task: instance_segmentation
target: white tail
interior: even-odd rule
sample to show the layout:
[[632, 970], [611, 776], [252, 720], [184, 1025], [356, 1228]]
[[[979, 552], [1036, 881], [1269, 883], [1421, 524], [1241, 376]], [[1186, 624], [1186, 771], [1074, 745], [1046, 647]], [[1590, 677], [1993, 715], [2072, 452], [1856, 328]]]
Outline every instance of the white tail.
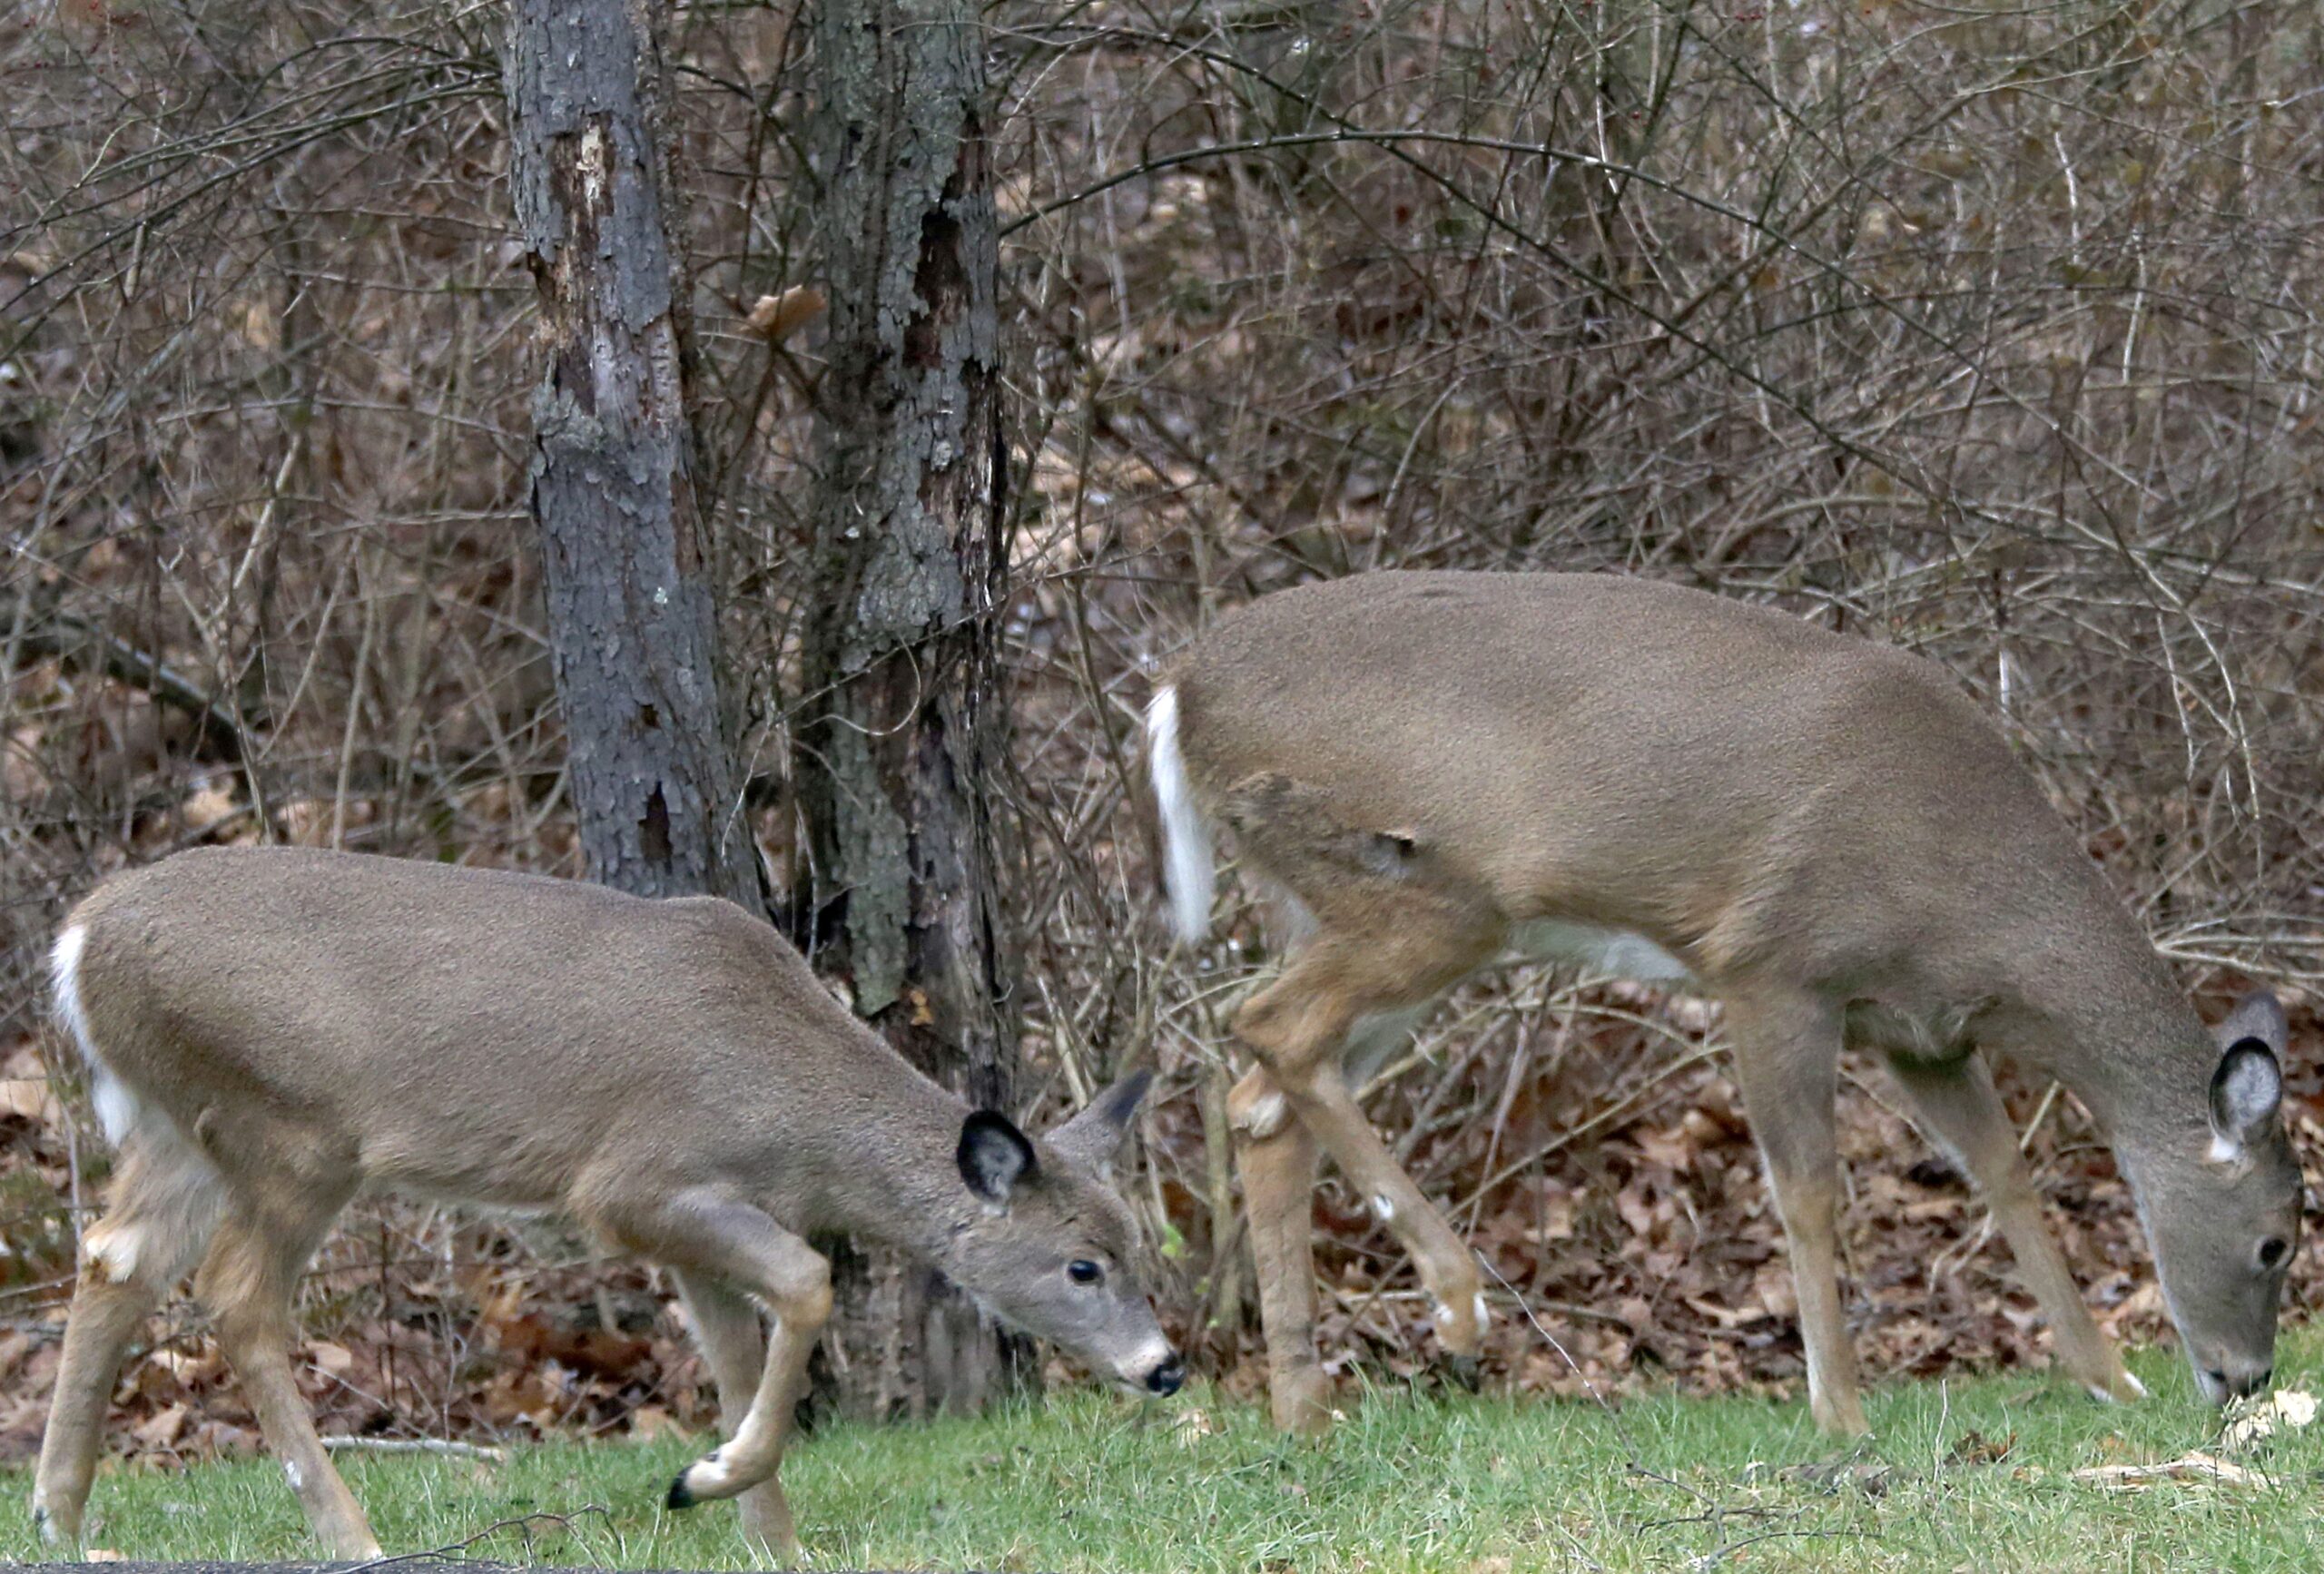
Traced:
[[206, 1245], [224, 1201], [223, 1183], [215, 1169], [165, 1116], [138, 1098], [106, 1060], [93, 1033], [82, 993], [81, 968], [88, 930], [77, 923], [61, 933], [50, 954], [54, 1015], [74, 1041], [89, 1072], [92, 1099], [107, 1139], [120, 1153], [115, 1188], [123, 1203], [84, 1234], [80, 1252], [115, 1285], [141, 1277], [166, 1287], [187, 1271]]
[[91, 1032], [81, 996], [78, 974], [87, 932], [84, 926], [75, 925], [61, 932], [52, 949], [50, 959], [53, 1008], [56, 1018], [76, 1046], [90, 1076], [93, 1102], [107, 1140], [118, 1148], [126, 1142], [141, 1114], [137, 1100], [104, 1061]]
[[1178, 740], [1178, 697], [1174, 686], [1158, 688], [1149, 705], [1147, 717], [1149, 770], [1165, 841], [1166, 881], [1176, 930], [1189, 944], [1200, 942], [1208, 933], [1215, 887], [1215, 861], [1210, 832], [1189, 783]]
[[[308, 850], [198, 850], [113, 880], [74, 910], [52, 954], [56, 1014], [88, 1062], [103, 1125], [121, 1148], [101, 1221], [87, 1230], [35, 1486], [34, 1516], [50, 1540], [77, 1537], [119, 1364], [141, 1321], [198, 1261], [195, 1290], [316, 1534], [341, 1559], [378, 1554], [368, 1521], [325, 1455], [288, 1363], [301, 1266], [343, 1205], [365, 1188], [571, 1215], [601, 1239], [670, 1268], [690, 1308], [734, 1437], [679, 1476], [669, 1506], [739, 1496], [749, 1534], [787, 1558], [796, 1540], [776, 1479], [795, 1389], [832, 1302], [827, 1264], [803, 1236], [839, 1229], [885, 1241], [931, 1263], [1000, 1316], [1059, 1342], [1122, 1385], [1167, 1393], [1184, 1374], [1139, 1286], [1131, 1215], [1098, 1177], [1147, 1080], [1130, 1077], [1038, 1144], [993, 1111], [972, 1111], [846, 1013], [771, 927], [722, 900], [646, 901], [571, 882]], [[761, 1307], [775, 1319], [762, 1354]]]

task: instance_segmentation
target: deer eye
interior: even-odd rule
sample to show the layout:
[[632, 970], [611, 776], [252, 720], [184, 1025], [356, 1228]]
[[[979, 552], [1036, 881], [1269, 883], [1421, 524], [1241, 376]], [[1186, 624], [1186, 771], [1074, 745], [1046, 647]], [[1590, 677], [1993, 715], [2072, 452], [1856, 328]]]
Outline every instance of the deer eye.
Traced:
[[2271, 1236], [2263, 1240], [2260, 1244], [2257, 1254], [2260, 1266], [2266, 1271], [2272, 1271], [2281, 1266], [2290, 1254], [2290, 1244], [2282, 1238]]
[[1069, 1263], [1067, 1271], [1069, 1278], [1075, 1283], [1087, 1285], [1098, 1284], [1103, 1278], [1103, 1268], [1094, 1261], [1079, 1259]]

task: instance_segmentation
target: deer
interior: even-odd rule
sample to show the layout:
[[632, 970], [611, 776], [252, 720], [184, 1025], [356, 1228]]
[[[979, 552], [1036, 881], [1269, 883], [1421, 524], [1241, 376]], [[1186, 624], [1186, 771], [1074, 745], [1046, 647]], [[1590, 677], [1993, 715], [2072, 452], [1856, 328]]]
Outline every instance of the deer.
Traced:
[[668, 1507], [734, 1498], [753, 1551], [793, 1563], [798, 1538], [778, 1477], [798, 1388], [833, 1302], [830, 1265], [805, 1237], [842, 1230], [886, 1243], [934, 1266], [1004, 1321], [1054, 1341], [1113, 1382], [1142, 1395], [1175, 1392], [1186, 1372], [1141, 1289], [1133, 1216], [1107, 1183], [1107, 1166], [1149, 1081], [1133, 1072], [1040, 1139], [945, 1090], [847, 1010], [771, 925], [715, 897], [645, 900], [580, 881], [319, 850], [251, 847], [191, 850], [106, 880], [70, 912], [51, 954], [54, 1010], [85, 1063], [98, 1118], [118, 1154], [100, 1218], [86, 1232], [36, 1477], [33, 1515], [49, 1541], [78, 1541], [113, 1382], [136, 1328], [185, 1273], [319, 1542], [340, 1559], [379, 1556], [369, 1522], [333, 1467], [299, 1392], [290, 1359], [297, 1280], [338, 1213], [361, 1191], [572, 1218], [600, 1242], [669, 1271], [714, 1382], [727, 1437], [675, 1478]]
[[2053, 1238], [1990, 1068], [1999, 1056], [2049, 1073], [2085, 1106], [2111, 1144], [2154, 1255], [2162, 1295], [2201, 1394], [2216, 1405], [2269, 1383], [2280, 1297], [2299, 1235], [2301, 1179], [2280, 1112], [2287, 1021], [2273, 996], [2254, 990], [2209, 1033], [2150, 942], [1997, 730], [1937, 664], [1769, 608], [1668, 584], [1600, 574], [1383, 571], [1279, 590], [1226, 614], [1162, 669], [1147, 713], [1147, 754], [1172, 919], [1189, 945], [1208, 933], [1216, 878], [1211, 826], [1224, 825], [1260, 890], [1282, 896], [1292, 932], [1282, 970], [1239, 1003], [1229, 1029], [1256, 1062], [1227, 1098], [1257, 1280], [1273, 1422], [1295, 1432], [1328, 1427], [1334, 1390], [1316, 1351], [1311, 1205], [1321, 1148], [1415, 1262], [1447, 1366], [1472, 1377], [1489, 1314], [1474, 1258], [1367, 1123], [1354, 1097], [1447, 989], [1482, 969], [1516, 960], [1549, 960], [1718, 1000], [1732, 1069], [1788, 1248], [1812, 1418], [1827, 1434], [1867, 1431], [1837, 1279], [1836, 1093], [1844, 1046], [1886, 1063], [1924, 1134], [1977, 1186], [2070, 1375], [2102, 1400], [2144, 1395], [2086, 1306]]

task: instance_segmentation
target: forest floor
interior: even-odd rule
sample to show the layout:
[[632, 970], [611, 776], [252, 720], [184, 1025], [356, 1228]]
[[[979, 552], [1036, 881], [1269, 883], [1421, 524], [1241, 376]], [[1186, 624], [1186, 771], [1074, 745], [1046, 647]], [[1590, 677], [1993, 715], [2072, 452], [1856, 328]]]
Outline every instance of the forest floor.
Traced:
[[[1885, 1382], [1868, 1397], [1875, 1438], [1852, 1448], [1818, 1436], [1800, 1403], [1653, 1392], [1619, 1403], [1380, 1390], [1350, 1395], [1345, 1422], [1320, 1443], [1278, 1438], [1257, 1407], [1201, 1386], [1173, 1402], [1143, 1406], [1081, 1390], [984, 1419], [886, 1428], [838, 1425], [799, 1444], [783, 1472], [810, 1561], [822, 1569], [1237, 1571], [1433, 1570], [1502, 1574], [1524, 1569], [1961, 1570], [2232, 1569], [2247, 1574], [2315, 1569], [2324, 1500], [2324, 1430], [2306, 1397], [2324, 1387], [2324, 1334], [2304, 1329], [2281, 1350], [2272, 1436], [2243, 1439], [2194, 1401], [2184, 1367], [2167, 1351], [2132, 1358], [2153, 1399], [2122, 1410], [2091, 1403], [2062, 1381], [2024, 1372], [1965, 1382]], [[675, 1516], [661, 1506], [667, 1481], [704, 1442], [673, 1431], [649, 1441], [536, 1445], [492, 1461], [471, 1457], [352, 1456], [346, 1472], [391, 1553], [452, 1548], [478, 1558], [643, 1568], [747, 1567], [732, 1510], [717, 1505]], [[295, 1503], [271, 1463], [246, 1459], [165, 1471], [141, 1465], [106, 1470], [93, 1498], [91, 1548], [133, 1559], [293, 1559], [310, 1555]], [[0, 1559], [39, 1557], [25, 1514], [26, 1471], [0, 1471]]]

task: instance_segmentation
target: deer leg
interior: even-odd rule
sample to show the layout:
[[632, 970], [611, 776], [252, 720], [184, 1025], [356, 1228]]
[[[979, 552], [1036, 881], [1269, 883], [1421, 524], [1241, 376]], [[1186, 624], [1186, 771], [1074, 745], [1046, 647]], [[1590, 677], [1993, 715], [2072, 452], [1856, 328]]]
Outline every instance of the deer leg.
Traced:
[[1285, 1078], [1285, 1087], [1298, 1115], [1354, 1186], [1361, 1191], [1375, 1216], [1392, 1231], [1412, 1256], [1432, 1300], [1439, 1339], [1459, 1372], [1472, 1374], [1489, 1318], [1482, 1293], [1482, 1281], [1468, 1246], [1404, 1172], [1361, 1112], [1337, 1066], [1315, 1067], [1307, 1077]]
[[[722, 1425], [730, 1436], [739, 1431], [765, 1366], [764, 1340], [759, 1313], [748, 1298], [716, 1278], [682, 1270], [673, 1272], [681, 1295], [692, 1314], [698, 1340], [719, 1394]], [[773, 1553], [783, 1540], [788, 1516], [780, 1492], [762, 1484], [743, 1493], [738, 1500], [745, 1537]]]
[[251, 1205], [241, 1197], [222, 1225], [196, 1276], [195, 1294], [213, 1313], [222, 1349], [250, 1400], [268, 1447], [277, 1456], [318, 1540], [339, 1559], [368, 1560], [381, 1554], [367, 1518], [330, 1460], [297, 1383], [289, 1352], [296, 1332], [293, 1298], [298, 1274], [344, 1198], [337, 1195], [320, 1210], [307, 1197], [290, 1203], [290, 1187], [273, 1206]]
[[794, 1523], [777, 1478], [797, 1396], [812, 1351], [832, 1310], [829, 1262], [758, 1208], [724, 1195], [695, 1191], [668, 1201], [650, 1214], [578, 1208], [615, 1241], [701, 1281], [711, 1278], [756, 1297], [775, 1319], [754, 1392], [731, 1439], [687, 1467], [674, 1481], [666, 1500], [674, 1510], [704, 1500], [738, 1497], [763, 1485], [759, 1530], [781, 1561], [795, 1562], [798, 1551]]
[[157, 1307], [167, 1291], [141, 1279], [113, 1284], [93, 1261], [83, 1265], [73, 1301], [40, 1458], [32, 1507], [33, 1519], [44, 1541], [78, 1541], [110, 1402], [123, 1353], [142, 1322]]
[[[1353, 959], [1330, 940], [1320, 940], [1280, 978], [1246, 1001], [1236, 1015], [1233, 1030], [1256, 1052], [1297, 1117], [1409, 1252], [1433, 1302], [1439, 1339], [1455, 1363], [1473, 1370], [1486, 1320], [1480, 1277], [1468, 1248], [1403, 1171], [1367, 1122], [1346, 1084], [1338, 1053], [1359, 1018], [1409, 1010], [1431, 999], [1476, 962], [1473, 956], [1462, 955], [1407, 989], [1395, 989], [1395, 973], [1357, 949]], [[1331, 979], [1349, 976], [1351, 962], [1374, 983], [1360, 999], [1332, 989]]]
[[1317, 1295], [1313, 1254], [1313, 1197], [1317, 1168], [1316, 1144], [1305, 1125], [1293, 1115], [1285, 1095], [1264, 1069], [1256, 1069], [1237, 1082], [1227, 1101], [1257, 1275], [1263, 1337], [1266, 1347], [1272, 1416], [1279, 1430], [1314, 1434], [1327, 1428], [1331, 1415], [1332, 1385], [1318, 1359], [1315, 1330]]
[[213, 1229], [222, 1190], [216, 1175], [169, 1129], [143, 1128], [125, 1145], [104, 1217], [87, 1232], [41, 1452], [33, 1502], [33, 1520], [47, 1541], [78, 1540], [110, 1401], [124, 1353], [139, 1326], [199, 1257]]
[[1841, 1305], [1837, 1275], [1836, 1097], [1841, 1034], [1837, 1014], [1823, 999], [1798, 990], [1738, 991], [1728, 996], [1726, 1019], [1734, 1051], [1734, 1068], [1787, 1242], [1807, 1357], [1811, 1414], [1825, 1431], [1860, 1436], [1869, 1431], [1862, 1410], [1856, 1363]]
[[1974, 1180], [2014, 1256], [2018, 1273], [2052, 1327], [2062, 1365], [2093, 1395], [2104, 1401], [2131, 1401], [2145, 1393], [2093, 1318], [2042, 1215], [2041, 1203], [2020, 1152], [2016, 1135], [1983, 1060], [1973, 1053], [1953, 1063], [1935, 1064], [1891, 1055], [1887, 1064], [1910, 1099], [1923, 1129]]

